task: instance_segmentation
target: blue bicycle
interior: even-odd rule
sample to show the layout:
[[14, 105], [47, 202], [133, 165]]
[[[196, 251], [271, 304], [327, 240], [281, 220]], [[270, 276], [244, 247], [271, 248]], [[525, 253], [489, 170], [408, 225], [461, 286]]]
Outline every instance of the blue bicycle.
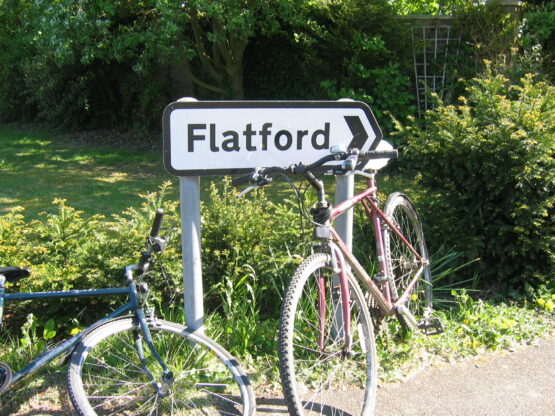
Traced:
[[163, 215], [160, 209], [155, 216], [150, 235], [147, 239], [147, 250], [142, 252], [139, 263], [125, 267], [126, 287], [84, 290], [20, 293], [5, 293], [5, 284], [30, 276], [29, 270], [16, 267], [0, 267], [0, 324], [4, 301], [70, 297], [127, 295], [129, 299], [127, 303], [72, 337], [53, 346], [15, 374], [7, 363], [0, 363], [0, 394], [56, 358], [66, 354], [64, 363], [68, 363], [67, 379], [70, 398], [78, 414], [86, 416], [107, 415], [197, 415], [225, 414], [251, 416], [255, 411], [255, 400], [250, 384], [239, 364], [227, 351], [212, 340], [198, 333], [190, 332], [182, 325], [157, 318], [148, 304], [148, 287], [144, 277], [155, 262], [154, 254], [163, 252], [168, 240], [159, 236]]

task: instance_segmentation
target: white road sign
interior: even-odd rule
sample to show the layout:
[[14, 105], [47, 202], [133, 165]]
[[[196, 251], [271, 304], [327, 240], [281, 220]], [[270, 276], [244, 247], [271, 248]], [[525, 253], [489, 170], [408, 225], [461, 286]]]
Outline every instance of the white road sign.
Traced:
[[369, 107], [365, 103], [354, 101], [188, 101], [171, 103], [165, 110], [163, 118], [164, 132], [164, 162], [169, 172], [178, 176], [193, 176], [217, 174], [227, 174], [247, 172], [257, 167], [284, 166], [300, 162], [309, 163], [327, 154], [332, 146], [341, 146], [363, 150], [374, 150], [380, 142], [382, 134]]

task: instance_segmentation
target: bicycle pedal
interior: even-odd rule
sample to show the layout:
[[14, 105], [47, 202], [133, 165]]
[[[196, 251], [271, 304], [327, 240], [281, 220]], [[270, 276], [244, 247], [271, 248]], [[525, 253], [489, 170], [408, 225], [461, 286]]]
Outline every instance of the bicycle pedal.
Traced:
[[418, 324], [418, 328], [427, 336], [433, 335], [437, 335], [444, 332], [445, 328], [442, 322], [439, 318], [430, 318]]

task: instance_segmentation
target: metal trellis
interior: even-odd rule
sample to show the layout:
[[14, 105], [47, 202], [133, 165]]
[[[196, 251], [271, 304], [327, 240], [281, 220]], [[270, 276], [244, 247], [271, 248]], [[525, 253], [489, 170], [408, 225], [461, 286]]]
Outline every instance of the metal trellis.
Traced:
[[444, 98], [445, 92], [451, 83], [453, 74], [449, 74], [449, 59], [458, 56], [461, 37], [460, 32], [456, 32], [451, 25], [452, 16], [413, 16], [415, 23], [412, 27], [412, 36], [416, 93], [419, 116], [422, 117], [425, 111], [433, 107], [430, 97], [430, 93], [437, 93], [442, 100]]

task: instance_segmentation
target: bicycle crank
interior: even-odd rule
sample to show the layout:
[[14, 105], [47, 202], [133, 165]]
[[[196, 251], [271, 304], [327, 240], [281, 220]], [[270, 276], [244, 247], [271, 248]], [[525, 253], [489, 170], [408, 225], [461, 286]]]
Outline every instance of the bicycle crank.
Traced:
[[402, 324], [406, 325], [407, 328], [411, 330], [417, 330], [418, 328], [418, 323], [415, 318], [414, 316], [406, 306], [402, 305], [398, 306], [397, 306], [396, 310], [397, 316], [400, 320]]

